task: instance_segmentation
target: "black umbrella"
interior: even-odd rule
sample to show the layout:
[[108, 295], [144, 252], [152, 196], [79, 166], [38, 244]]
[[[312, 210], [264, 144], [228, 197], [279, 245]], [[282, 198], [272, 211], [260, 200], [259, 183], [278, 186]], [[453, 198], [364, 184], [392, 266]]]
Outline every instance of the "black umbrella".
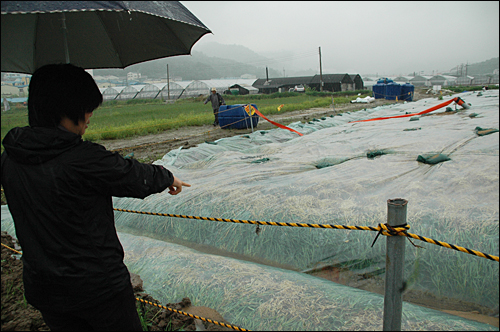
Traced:
[[165, 57], [190, 54], [192, 46], [204, 35], [212, 32], [178, 1], [1, 1], [1, 71], [33, 74], [36, 69], [46, 64], [59, 63], [70, 63], [86, 69], [109, 68], [124, 68], [132, 64]]

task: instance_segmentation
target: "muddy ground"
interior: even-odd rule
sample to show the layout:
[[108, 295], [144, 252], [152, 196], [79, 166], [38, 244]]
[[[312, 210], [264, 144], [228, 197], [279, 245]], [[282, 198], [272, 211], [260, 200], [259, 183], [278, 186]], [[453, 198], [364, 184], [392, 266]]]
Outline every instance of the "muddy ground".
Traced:
[[[134, 158], [140, 161], [150, 163], [160, 158], [168, 152], [182, 146], [184, 150], [204, 142], [212, 142], [221, 138], [251, 133], [251, 130], [222, 129], [207, 125], [198, 127], [186, 127], [168, 131], [158, 134], [119, 140], [99, 141], [109, 150], [116, 151], [123, 155], [134, 153]], [[22, 274], [22, 265], [20, 260], [12, 257], [12, 252], [2, 246], [2, 331], [27, 330], [49, 330], [38, 311], [25, 302], [23, 295]], [[447, 298], [438, 298], [431, 294], [409, 290], [404, 296], [405, 301], [439, 310], [499, 327], [498, 307], [494, 310], [474, 304]], [[138, 301], [138, 308], [144, 308], [149, 330], [232, 330], [220, 326], [198, 320], [148, 305], [141, 305]], [[300, 121], [304, 122], [341, 112], [351, 111], [395, 103], [397, 101], [377, 100], [369, 104], [347, 104], [330, 108], [321, 108], [290, 112], [269, 116], [271, 120], [286, 125], [293, 122]], [[347, 271], [333, 267], [328, 267], [310, 274], [349, 286], [377, 293], [383, 294], [384, 286], [383, 279], [375, 277], [371, 278], [364, 278]], [[191, 306], [188, 298], [179, 303], [162, 304], [168, 307], [184, 311], [199, 316], [226, 323], [221, 315], [211, 308]], [[275, 129], [273, 125], [260, 118], [257, 130]], [[10, 236], [2, 234], [2, 242], [13, 247]], [[137, 297], [145, 298], [152, 302], [160, 303], [144, 293], [137, 293]], [[415, 91], [415, 100], [432, 97]], [[3, 196], [1, 204], [5, 204]]]
[[[2, 245], [1, 250], [2, 291], [1, 298], [1, 331], [50, 331], [39, 311], [25, 301], [24, 296], [24, 289], [22, 279], [22, 261], [17, 257], [13, 256], [14, 252]], [[207, 322], [154, 306], [137, 301], [137, 307], [142, 314], [148, 331], [233, 331], [233, 329]], [[142, 282], [136, 278], [140, 276], [134, 275], [133, 285], [136, 297], [151, 302], [201, 317], [226, 324], [231, 324], [213, 309], [201, 306], [192, 306], [189, 298], [184, 298], [180, 303], [161, 303], [142, 291]], [[1, 239], [2, 244], [14, 249], [21, 250], [13, 238], [5, 232], [2, 232]]]

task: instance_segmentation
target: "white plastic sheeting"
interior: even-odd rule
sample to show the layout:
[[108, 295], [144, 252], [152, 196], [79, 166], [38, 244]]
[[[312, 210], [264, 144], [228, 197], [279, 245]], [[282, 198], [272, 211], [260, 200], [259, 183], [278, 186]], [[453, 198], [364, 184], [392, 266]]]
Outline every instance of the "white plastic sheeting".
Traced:
[[[383, 296], [366, 291], [348, 287], [302, 273], [262, 265], [217, 255], [203, 253], [183, 246], [149, 238], [121, 233], [120, 239], [126, 251], [125, 261], [130, 270], [141, 275], [146, 290], [163, 303], [179, 301], [184, 297], [189, 297], [194, 304], [214, 308], [230, 323], [250, 330], [265, 331], [293, 330], [298, 331], [338, 331], [342, 330], [355, 331], [383, 330]], [[402, 318], [402, 330], [423, 331], [460, 331], [499, 330], [490, 325], [483, 324], [404, 302]]]
[[351, 100], [351, 103], [370, 103], [375, 101], [375, 98], [368, 96], [364, 98], [361, 98], [359, 97], [354, 100]]
[[[125, 251], [125, 263], [131, 272], [140, 274], [145, 291], [164, 304], [178, 302], [185, 297], [189, 297], [194, 305], [207, 306], [216, 310], [230, 323], [251, 330], [313, 330], [322, 331], [357, 330], [361, 331], [382, 330], [383, 318], [383, 296], [366, 291], [348, 287], [302, 273], [258, 264], [218, 255], [204, 253], [184, 246], [135, 235], [119, 232], [119, 237]], [[483, 324], [404, 302], [402, 318], [402, 329], [418, 331], [486, 331], [499, 330], [490, 325]], [[12, 219], [7, 206], [2, 206], [2, 229], [15, 237]]]
[[[471, 105], [471, 109], [451, 113], [441, 109], [426, 116], [354, 123], [350, 121], [419, 112], [441, 103], [436, 98], [386, 106], [289, 125], [305, 135], [301, 137], [287, 130], [277, 129], [223, 139], [185, 150], [173, 150], [155, 163], [164, 165], [180, 178], [193, 186], [173, 197], [164, 192], [144, 199], [114, 198], [115, 208], [209, 217], [271, 221], [374, 226], [387, 221], [387, 199], [403, 198], [408, 200], [409, 232], [494, 255], [499, 255], [499, 133], [477, 136], [476, 127], [499, 129], [499, 106], [498, 89], [481, 93], [464, 93], [457, 95]], [[166, 303], [188, 296], [198, 305], [209, 306], [221, 312], [229, 322], [251, 329], [280, 330], [380, 330], [382, 303], [379, 296], [292, 271], [273, 268], [224, 257], [204, 254], [159, 240], [166, 240], [246, 258], [283, 266], [300, 271], [328, 265], [347, 269], [359, 277], [373, 275], [384, 276], [385, 260], [385, 237], [370, 246], [377, 233], [365, 231], [265, 226], [260, 226], [258, 234], [254, 225], [174, 218], [115, 212], [117, 227], [126, 252], [126, 262], [132, 272], [140, 274], [145, 281], [145, 290]], [[426, 291], [438, 297], [443, 296], [468, 301], [493, 308], [498, 305], [499, 263], [416, 240], [411, 240], [424, 248], [415, 248], [407, 241], [405, 265], [405, 277], [409, 290]], [[403, 309], [403, 329], [422, 330], [479, 330], [492, 328], [404, 303]], [[418, 163], [417, 156], [438, 153], [448, 156], [450, 160], [434, 165]], [[5, 223], [2, 210], [2, 230]]]
[[[498, 133], [478, 137], [474, 128], [498, 128], [498, 90], [490, 91], [480, 96], [475, 93], [463, 93], [458, 95], [473, 106], [467, 111], [457, 106], [458, 112], [445, 112], [444, 108], [418, 118], [402, 118], [355, 123], [349, 121], [419, 112], [441, 103], [436, 98], [374, 108], [289, 126], [305, 134], [301, 137], [287, 130], [277, 129], [229, 138], [185, 150], [172, 151], [155, 163], [164, 165], [192, 186], [174, 198], [163, 192], [143, 200], [115, 199], [115, 207], [127, 209], [208, 217], [272, 221], [376, 226], [387, 221], [387, 199], [402, 198], [408, 200], [408, 223], [413, 233], [498, 256], [499, 169], [498, 164]], [[385, 246], [382, 239], [370, 247], [376, 233], [364, 231], [261, 226], [260, 236], [255, 234], [255, 226], [116, 213], [119, 227], [163, 239], [178, 239], [211, 246], [230, 252], [291, 266], [301, 271], [330, 264], [363, 274], [384, 274]], [[425, 249], [415, 248], [408, 242], [405, 269], [406, 277], [411, 279], [412, 288], [493, 307], [498, 303], [498, 263], [474, 256], [414, 240]], [[418, 155], [439, 154], [447, 155], [451, 160], [434, 165], [417, 162]], [[382, 153], [374, 158], [366, 157], [373, 151]]]

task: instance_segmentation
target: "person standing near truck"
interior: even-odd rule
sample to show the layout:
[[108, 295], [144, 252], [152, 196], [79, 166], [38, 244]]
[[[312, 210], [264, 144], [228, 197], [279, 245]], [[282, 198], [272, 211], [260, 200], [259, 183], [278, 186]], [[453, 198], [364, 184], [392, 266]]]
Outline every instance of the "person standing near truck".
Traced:
[[225, 105], [225, 102], [222, 96], [218, 93], [217, 94], [216, 88], [212, 88], [211, 91], [212, 92], [207, 98], [204, 102], [204, 104], [207, 104], [207, 102], [211, 101], [213, 111], [215, 119], [213, 125], [215, 126], [219, 126], [218, 115], [219, 108], [221, 105]]

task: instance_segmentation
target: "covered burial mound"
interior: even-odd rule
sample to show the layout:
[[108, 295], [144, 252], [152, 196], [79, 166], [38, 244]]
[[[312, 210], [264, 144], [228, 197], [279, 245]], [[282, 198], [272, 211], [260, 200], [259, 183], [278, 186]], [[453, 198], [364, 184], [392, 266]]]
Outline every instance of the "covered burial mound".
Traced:
[[[177, 196], [161, 193], [144, 199], [114, 198], [114, 208], [169, 214], [256, 221], [377, 227], [381, 223], [387, 222], [387, 199], [402, 198], [408, 201], [407, 222], [412, 233], [497, 256], [499, 252], [499, 99], [498, 90], [490, 90], [480, 95], [468, 92], [457, 95], [470, 105], [469, 109], [458, 106], [410, 117], [392, 117], [405, 114], [416, 114], [440, 103], [435, 98], [362, 110], [289, 125], [303, 136], [282, 128], [222, 139], [212, 144], [203, 143], [196, 147], [171, 151], [155, 163], [164, 165], [175, 174], [192, 185]], [[148, 215], [116, 211], [116, 222], [130, 271], [142, 275], [146, 292], [165, 302], [173, 302], [188, 296], [194, 304], [214, 308], [233, 324], [256, 330], [382, 330], [383, 299], [381, 295], [342, 285], [303, 273], [324, 269], [347, 271], [353, 280], [383, 280], [385, 273], [385, 237], [381, 237], [371, 246], [378, 233], [360, 230], [304, 227], [285, 227]], [[468, 302], [492, 309], [498, 308], [499, 262], [413, 239], [406, 242], [405, 267], [406, 292], [415, 291]], [[402, 330], [499, 330], [497, 328], [404, 302]], [[10, 225], [2, 209], [2, 230]], [[379, 121], [353, 122], [375, 118], [387, 118]]]

